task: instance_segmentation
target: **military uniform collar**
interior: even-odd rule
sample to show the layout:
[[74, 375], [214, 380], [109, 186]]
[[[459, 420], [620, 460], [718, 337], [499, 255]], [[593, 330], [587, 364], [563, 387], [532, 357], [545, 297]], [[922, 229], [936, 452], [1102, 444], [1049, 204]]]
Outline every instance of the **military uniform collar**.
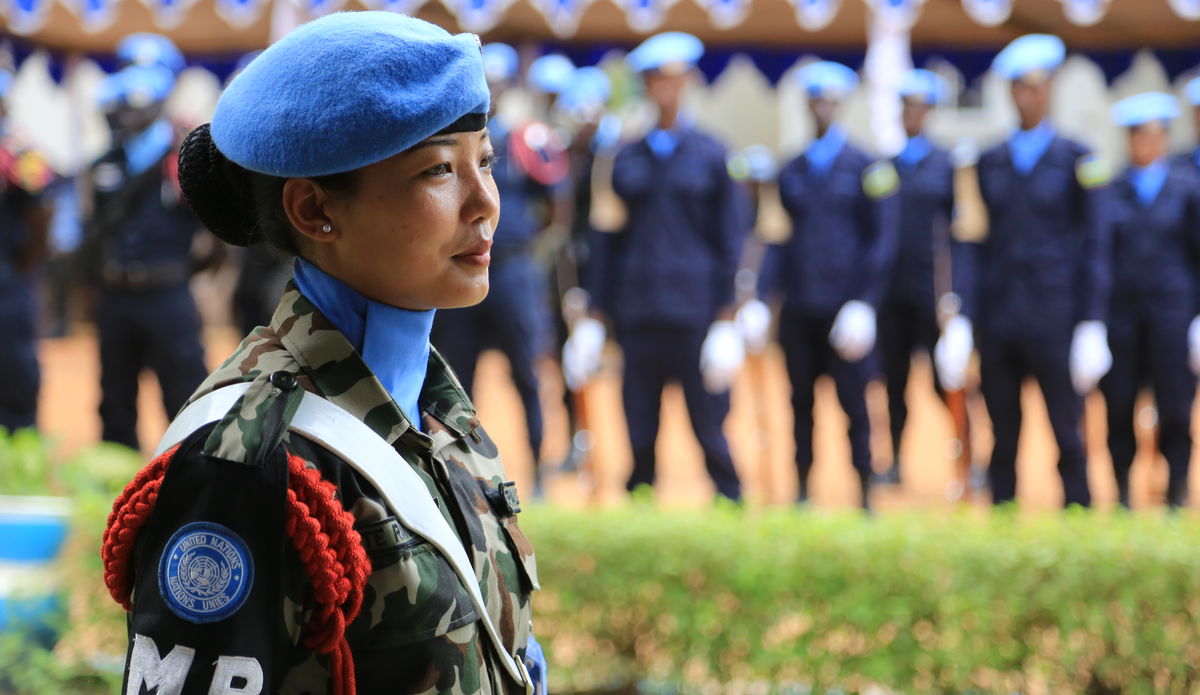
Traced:
[[479, 425], [475, 409], [462, 387], [436, 349], [431, 349], [426, 379], [419, 401], [426, 433], [420, 432], [407, 418], [344, 335], [306, 298], [300, 293], [293, 282], [289, 282], [272, 320], [271, 328], [297, 362], [303, 374], [309, 378], [319, 394], [361, 420], [390, 444], [402, 439], [435, 450], [468, 434]]

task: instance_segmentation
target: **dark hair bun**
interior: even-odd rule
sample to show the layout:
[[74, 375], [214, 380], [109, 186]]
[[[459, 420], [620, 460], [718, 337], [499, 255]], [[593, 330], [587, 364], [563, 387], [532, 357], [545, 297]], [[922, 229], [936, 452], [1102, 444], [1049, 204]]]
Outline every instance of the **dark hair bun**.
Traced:
[[249, 246], [259, 241], [250, 189], [249, 172], [228, 159], [216, 146], [212, 139], [209, 124], [203, 124], [187, 135], [179, 151], [179, 180], [181, 189], [188, 203], [204, 225], [217, 237], [228, 243], [239, 246]]

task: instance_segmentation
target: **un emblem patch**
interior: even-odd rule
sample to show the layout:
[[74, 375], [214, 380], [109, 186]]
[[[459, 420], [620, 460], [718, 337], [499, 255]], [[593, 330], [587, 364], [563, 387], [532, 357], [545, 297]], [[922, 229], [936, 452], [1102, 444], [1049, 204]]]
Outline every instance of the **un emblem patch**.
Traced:
[[218, 524], [207, 522], [193, 522], [182, 527], [172, 535], [160, 559], [158, 573], [160, 594], [171, 611], [185, 620], [195, 623], [207, 623], [222, 620], [235, 612], [242, 606], [249, 595], [253, 580], [253, 562], [245, 543], [236, 533]]

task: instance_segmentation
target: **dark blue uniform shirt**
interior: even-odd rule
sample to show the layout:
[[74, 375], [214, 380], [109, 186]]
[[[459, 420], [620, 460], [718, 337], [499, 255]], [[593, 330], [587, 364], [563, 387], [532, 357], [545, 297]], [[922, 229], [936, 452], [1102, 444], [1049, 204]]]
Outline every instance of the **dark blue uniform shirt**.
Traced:
[[493, 147], [498, 159], [493, 174], [501, 202], [499, 218], [495, 232], [493, 256], [500, 261], [505, 256], [528, 250], [536, 235], [543, 225], [536, 215], [538, 203], [548, 205], [552, 189], [531, 179], [510, 154], [510, 139], [514, 136], [504, 121], [495, 119], [489, 125]]
[[1185, 160], [1170, 163], [1167, 176], [1156, 196], [1148, 203], [1139, 198], [1129, 169], [1112, 183], [1110, 204], [1113, 233], [1113, 287], [1112, 304], [1115, 311], [1151, 316], [1166, 311], [1183, 311], [1194, 317], [1200, 310], [1200, 218], [1200, 170]]
[[[900, 219], [899, 248], [889, 296], [889, 300], [933, 311], [936, 304], [935, 289], [935, 260], [939, 248], [948, 241], [949, 226], [954, 204], [954, 168], [949, 153], [937, 147], [931, 147], [925, 155], [914, 162], [898, 158], [895, 164], [900, 180], [899, 197]], [[938, 239], [937, 234], [946, 235]]]
[[963, 303], [963, 312], [990, 334], [1016, 336], [1058, 335], [1083, 320], [1105, 320], [1111, 282], [1109, 262], [1110, 231], [1103, 202], [1103, 180], [1091, 172], [1090, 152], [1084, 146], [1055, 134], [1030, 171], [1021, 175], [1014, 166], [1011, 147], [1005, 142], [985, 152], [978, 163], [979, 183], [990, 221], [987, 237], [970, 256], [972, 266], [955, 273]]
[[[132, 266], [161, 267], [167, 264], [184, 266], [188, 263], [194, 236], [200, 226], [196, 217], [183, 201], [176, 184], [166, 166], [168, 159], [176, 156], [172, 142], [169, 147], [156, 162], [139, 172], [130, 163], [124, 148], [117, 147], [107, 153], [93, 166], [92, 177], [98, 213], [113, 206], [121, 208], [112, 215], [98, 215], [116, 223], [101, 231], [103, 265], [125, 268]], [[180, 273], [181, 281], [186, 282], [188, 274]]]
[[594, 283], [600, 292], [596, 302], [621, 325], [705, 325], [713, 321], [720, 308], [734, 301], [734, 280], [746, 231], [743, 192], [726, 172], [726, 148], [713, 137], [690, 128], [678, 133], [672, 149], [657, 156], [644, 138], [621, 148], [613, 166], [613, 189], [627, 207], [626, 228], [610, 237], [602, 264], [597, 258]]
[[887, 293], [896, 256], [899, 229], [897, 196], [893, 195], [895, 186], [876, 197], [867, 194], [864, 188], [869, 170], [877, 161], [850, 143], [845, 143], [832, 161], [827, 172], [813, 171], [809, 158], [803, 154], [790, 161], [779, 172], [780, 199], [792, 221], [792, 235], [786, 242], [768, 247], [759, 282], [760, 294], [766, 298], [778, 291], [782, 292], [785, 306], [813, 316], [833, 317], [846, 301], [858, 299], [878, 308]]

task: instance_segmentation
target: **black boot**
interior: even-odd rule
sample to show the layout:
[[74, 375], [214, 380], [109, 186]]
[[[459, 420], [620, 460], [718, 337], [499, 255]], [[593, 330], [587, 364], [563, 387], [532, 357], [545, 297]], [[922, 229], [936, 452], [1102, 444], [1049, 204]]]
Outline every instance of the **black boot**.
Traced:
[[798, 494], [797, 492], [796, 504], [799, 506], [807, 506], [809, 502], [808, 485], [808, 477], [807, 473], [802, 473], [799, 477]]
[[1173, 510], [1181, 509], [1188, 506], [1188, 488], [1186, 477], [1182, 480], [1178, 480], [1178, 476], [1171, 476], [1166, 493], [1166, 502], [1169, 508]]
[[869, 516], [873, 514], [873, 512], [870, 501], [871, 483], [871, 474], [868, 472], [859, 472], [860, 492], [860, 502], [862, 510]]

